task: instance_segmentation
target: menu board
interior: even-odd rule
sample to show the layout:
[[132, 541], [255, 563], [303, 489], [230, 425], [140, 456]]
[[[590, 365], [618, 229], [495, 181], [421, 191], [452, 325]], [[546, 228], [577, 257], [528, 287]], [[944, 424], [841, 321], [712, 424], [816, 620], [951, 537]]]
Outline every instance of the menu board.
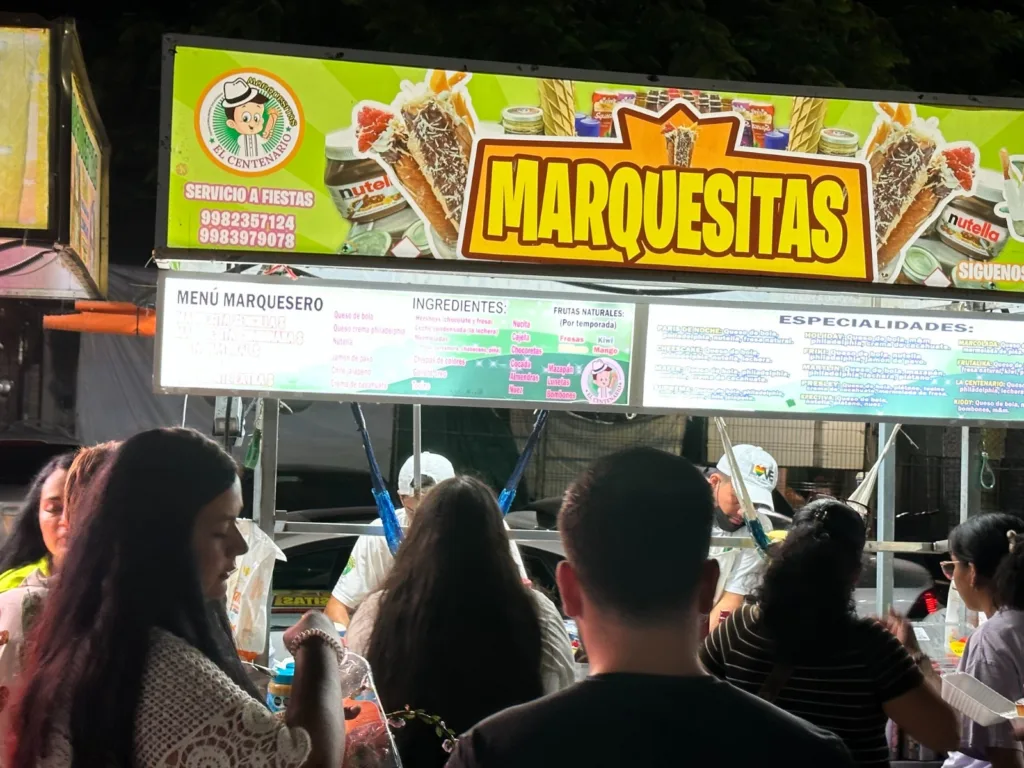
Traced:
[[456, 293], [428, 290], [406, 291], [315, 282], [226, 280], [222, 277], [187, 277], [163, 275], [159, 308], [156, 383], [157, 390], [217, 393], [284, 393], [343, 399], [348, 396], [384, 401], [395, 396], [416, 401], [444, 400], [563, 405], [579, 408], [625, 406], [629, 399], [634, 308], [632, 304]]
[[818, 418], [855, 417], [868, 421], [897, 420], [960, 420], [1004, 422], [1024, 421], [1024, 325], [1017, 320], [962, 313], [899, 314], [886, 312], [814, 311], [764, 306], [652, 305], [649, 314], [643, 399], [643, 406], [712, 412], [753, 412]]
[[295, 48], [295, 55], [223, 49], [224, 42], [189, 38], [168, 41], [169, 90], [161, 171], [162, 224], [157, 246], [169, 260], [182, 248], [191, 260], [261, 252], [274, 263], [307, 254], [355, 257], [466, 260], [572, 265], [581, 272], [614, 266], [627, 275], [650, 269], [728, 274], [733, 284], [755, 275], [953, 289], [1024, 291], [1024, 110], [941, 105], [938, 99], [914, 98], [911, 104], [853, 98], [840, 89], [813, 98], [739, 83], [714, 90], [611, 81], [608, 72], [581, 72], [574, 80], [512, 74], [511, 66], [489, 65], [484, 72], [440, 60], [435, 69], [359, 61], [360, 54]]

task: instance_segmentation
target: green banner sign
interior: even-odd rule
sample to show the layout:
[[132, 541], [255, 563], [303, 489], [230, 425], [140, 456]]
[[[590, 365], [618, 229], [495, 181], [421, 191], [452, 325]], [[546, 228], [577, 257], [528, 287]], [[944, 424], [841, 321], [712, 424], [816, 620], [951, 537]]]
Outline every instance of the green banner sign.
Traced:
[[329, 59], [221, 50], [179, 44], [174, 47], [170, 129], [165, 169], [166, 237], [158, 246], [204, 252], [262, 253], [265, 261], [295, 253], [570, 264], [579, 266], [669, 270], [1011, 291], [1024, 290], [1024, 112], [1018, 111], [601, 83], [601, 74], [576, 81], [365, 63], [341, 56]]
[[101, 245], [102, 163], [101, 148], [89, 116], [81, 85], [76, 75], [72, 74], [71, 127], [71, 157], [70, 244], [98, 284], [102, 286], [105, 281], [101, 274], [102, 264]]
[[407, 291], [336, 286], [321, 281], [296, 283], [164, 275], [160, 303], [157, 387], [166, 391], [297, 394], [341, 399], [352, 394], [380, 400], [399, 398], [428, 402], [437, 400], [578, 405], [582, 407], [626, 406], [629, 398], [634, 307], [630, 304], [446, 293], [427, 289]]

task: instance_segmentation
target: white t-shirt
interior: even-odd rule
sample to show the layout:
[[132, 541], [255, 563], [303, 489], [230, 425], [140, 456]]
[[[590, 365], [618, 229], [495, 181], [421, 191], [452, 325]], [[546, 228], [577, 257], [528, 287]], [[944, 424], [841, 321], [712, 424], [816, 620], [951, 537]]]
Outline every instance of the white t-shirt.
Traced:
[[[709, 556], [718, 560], [721, 572], [715, 598], [716, 605], [725, 592], [746, 596], [753, 592], [759, 585], [764, 572], [765, 563], [756, 549], [744, 549], [712, 546], [709, 551]], [[732, 533], [725, 531], [713, 522], [711, 534], [713, 537], [734, 536], [749, 536], [749, 532], [745, 526]], [[766, 534], [774, 529], [768, 517], [759, 513], [758, 516]]]
[[[332, 593], [333, 597], [350, 609], [357, 609], [368, 595], [381, 589], [394, 560], [384, 536], [364, 535], [358, 538], [343, 572]], [[510, 541], [510, 550], [524, 581], [528, 581], [529, 577], [515, 541]], [[404, 508], [399, 508], [395, 512], [399, 522], [403, 527], [408, 527], [408, 514]]]

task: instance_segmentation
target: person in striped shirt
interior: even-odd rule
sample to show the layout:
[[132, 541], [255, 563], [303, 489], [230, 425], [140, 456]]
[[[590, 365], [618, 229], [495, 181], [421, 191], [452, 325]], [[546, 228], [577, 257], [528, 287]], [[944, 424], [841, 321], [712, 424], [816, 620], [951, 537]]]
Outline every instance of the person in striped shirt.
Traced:
[[708, 635], [699, 653], [702, 664], [713, 675], [773, 702], [779, 707], [841, 737], [860, 766], [888, 767], [890, 752], [884, 730], [890, 718], [918, 742], [941, 753], [958, 745], [958, 723], [955, 714], [941, 698], [931, 662], [920, 652], [911, 626], [895, 614], [880, 622], [856, 617], [852, 596], [859, 575], [866, 538], [865, 522], [855, 510], [834, 499], [815, 501], [797, 513], [786, 540], [774, 546], [762, 586], [754, 592], [754, 602], [746, 604]]

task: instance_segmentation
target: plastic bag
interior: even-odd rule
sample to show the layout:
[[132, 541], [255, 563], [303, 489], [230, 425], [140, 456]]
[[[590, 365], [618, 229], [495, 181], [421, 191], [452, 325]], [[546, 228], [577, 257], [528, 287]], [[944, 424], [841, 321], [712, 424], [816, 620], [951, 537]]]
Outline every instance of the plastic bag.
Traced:
[[265, 650], [268, 640], [268, 618], [267, 607], [275, 561], [286, 561], [286, 557], [271, 537], [261, 530], [252, 520], [242, 519], [237, 522], [239, 530], [248, 545], [248, 552], [237, 561], [237, 568], [227, 582], [227, 593], [230, 597], [227, 611], [236, 647], [241, 658], [252, 662]]
[[355, 718], [346, 720], [346, 744], [343, 765], [347, 768], [401, 768], [402, 764], [389, 727], [379, 701], [368, 662], [359, 655], [347, 651], [341, 669], [341, 686], [345, 708], [358, 707], [359, 711]]

